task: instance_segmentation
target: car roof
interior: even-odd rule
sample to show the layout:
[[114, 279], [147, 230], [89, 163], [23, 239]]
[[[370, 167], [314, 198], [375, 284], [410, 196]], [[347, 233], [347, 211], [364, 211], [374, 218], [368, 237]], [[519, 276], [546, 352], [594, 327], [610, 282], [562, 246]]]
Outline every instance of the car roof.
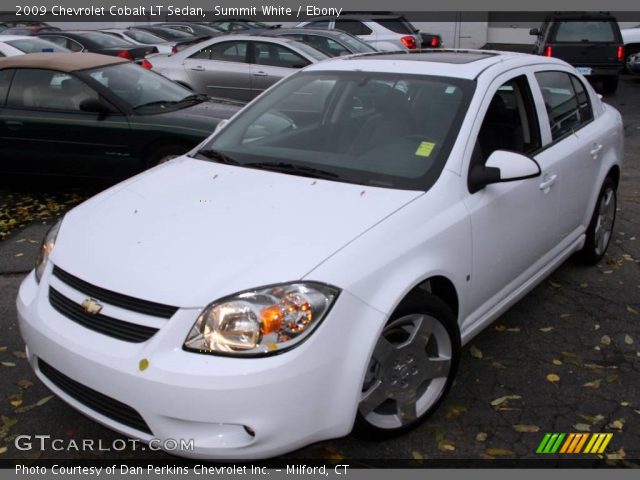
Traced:
[[309, 18], [304, 21], [306, 22], [327, 21], [331, 21], [339, 19], [342, 20], [376, 21], [379, 20], [404, 20], [404, 16], [397, 14], [376, 15], [374, 14], [358, 14], [354, 13], [352, 14], [341, 14], [338, 16], [322, 16]]
[[368, 53], [333, 58], [307, 67], [305, 71], [366, 71], [386, 73], [396, 73], [401, 72], [409, 74], [441, 76], [447, 76], [466, 79], [475, 79], [485, 71], [495, 66], [502, 65], [501, 71], [538, 63], [561, 65], [567, 64], [557, 58], [530, 55], [521, 53], [485, 50], [443, 49], [426, 49], [422, 50]]
[[0, 69], [13, 68], [39, 68], [55, 70], [65, 72], [70, 72], [103, 66], [128, 62], [128, 60], [119, 57], [102, 55], [91, 53], [51, 53], [33, 53], [26, 55], [13, 56], [0, 59]]
[[607, 20], [615, 20], [615, 17], [610, 14], [606, 12], [560, 12], [551, 14], [547, 18], [550, 20], [579, 20], [584, 19]]

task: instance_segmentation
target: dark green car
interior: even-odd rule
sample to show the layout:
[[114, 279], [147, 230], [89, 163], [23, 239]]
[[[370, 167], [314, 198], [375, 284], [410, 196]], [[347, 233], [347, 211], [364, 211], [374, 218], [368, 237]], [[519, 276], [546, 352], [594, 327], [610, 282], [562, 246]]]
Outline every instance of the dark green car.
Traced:
[[38, 53], [0, 59], [0, 172], [7, 173], [112, 178], [123, 178], [187, 152], [211, 134], [219, 122], [230, 117], [241, 108], [241, 104], [232, 101], [214, 100], [192, 92], [162, 76], [121, 58], [87, 53]]

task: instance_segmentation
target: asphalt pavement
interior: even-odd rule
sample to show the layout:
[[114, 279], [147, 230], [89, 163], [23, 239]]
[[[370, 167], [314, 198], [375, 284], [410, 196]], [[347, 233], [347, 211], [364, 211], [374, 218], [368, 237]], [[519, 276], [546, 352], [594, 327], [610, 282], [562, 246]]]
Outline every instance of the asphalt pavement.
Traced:
[[[626, 155], [619, 192], [615, 234], [605, 259], [596, 267], [585, 267], [571, 259], [464, 348], [457, 379], [443, 406], [424, 424], [410, 433], [385, 441], [370, 441], [352, 436], [316, 444], [288, 455], [287, 459], [323, 459], [367, 462], [367, 459], [444, 459], [454, 461], [464, 459], [541, 459], [535, 450], [546, 432], [614, 433], [604, 457], [638, 464], [640, 457], [640, 79], [623, 76], [618, 92], [604, 99], [622, 112], [625, 124]], [[23, 355], [24, 345], [18, 333], [15, 304], [18, 287], [26, 272], [32, 268], [40, 241], [53, 218], [94, 191], [90, 188], [75, 193], [46, 184], [47, 200], [39, 201], [42, 206], [30, 207], [34, 191], [42, 192], [43, 184], [0, 184], [0, 210], [10, 219], [27, 196], [27, 211], [13, 225], [0, 243], [0, 458], [32, 459], [95, 458], [107, 459], [144, 458], [171, 459], [165, 454], [148, 450], [94, 451], [17, 450], [13, 442], [18, 435], [49, 435], [53, 438], [101, 441], [104, 446], [122, 437], [84, 417], [55, 397], [36, 379]], [[282, 425], [282, 434], [286, 435], [287, 425]], [[578, 458], [598, 458], [591, 454]]]

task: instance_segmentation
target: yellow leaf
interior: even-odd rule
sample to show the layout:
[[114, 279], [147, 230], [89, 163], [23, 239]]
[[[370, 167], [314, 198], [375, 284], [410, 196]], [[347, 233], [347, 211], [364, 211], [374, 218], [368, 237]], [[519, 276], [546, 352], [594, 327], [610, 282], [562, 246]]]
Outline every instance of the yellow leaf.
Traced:
[[516, 424], [517, 425], [513, 425], [513, 429], [518, 432], [525, 433], [535, 433], [539, 431], [541, 429], [536, 425]]
[[34, 385], [32, 381], [26, 379], [22, 379], [17, 382], [17, 385], [22, 389], [26, 389]]
[[624, 342], [629, 345], [633, 344], [634, 342], [633, 338], [630, 335], [626, 334], [624, 338]]
[[504, 403], [509, 400], [514, 400], [521, 399], [521, 396], [517, 395], [508, 395], [506, 396], [500, 397], [490, 402], [492, 406], [496, 407]]
[[622, 430], [625, 422], [626, 421], [622, 418], [615, 420], [608, 425], [608, 427], [614, 429], [618, 430]]
[[573, 425], [573, 428], [578, 431], [585, 432], [586, 432], [590, 431], [591, 427], [591, 425], [583, 423], [580, 423]]
[[438, 443], [438, 449], [441, 451], [454, 451], [455, 449], [455, 445], [451, 442], [447, 440], [443, 440]]
[[499, 332], [503, 332], [507, 329], [506, 328], [504, 325], [500, 324], [495, 326], [495, 330]]
[[601, 343], [604, 345], [610, 345], [611, 343], [611, 338], [607, 335], [603, 335], [600, 342]]
[[571, 317], [571, 314], [569, 313], [563, 313], [565, 314], [561, 314], [560, 317], [562, 319], [566, 318]]
[[485, 442], [488, 436], [486, 432], [480, 432], [476, 435], [475, 439], [479, 442]]
[[7, 350], [7, 347], [5, 346], [1, 346], [0, 349], [0, 353], [1, 353]]
[[501, 448], [488, 448], [486, 451], [487, 454], [493, 457], [500, 456], [509, 456], [513, 455], [513, 452], [507, 449]]
[[481, 359], [483, 358], [483, 354], [482, 353], [478, 348], [473, 345], [470, 348], [470, 352], [473, 357], [477, 359]]
[[581, 283], [580, 286], [581, 288], [585, 288], [588, 287], [588, 283]]
[[503, 364], [499, 362], [492, 362], [492, 366], [495, 368], [500, 369], [506, 369], [507, 367]]
[[11, 368], [16, 366], [16, 364], [11, 362], [1, 362], [0, 364], [5, 367]]
[[52, 396], [48, 396], [41, 399], [37, 402], [36, 401], [36, 406], [41, 406], [45, 404], [54, 397]]
[[632, 306], [627, 305], [627, 307], [626, 307], [628, 312], [635, 315], [638, 315], [638, 311], [631, 307]]
[[416, 451], [413, 451], [412, 454], [413, 459], [418, 460], [423, 460], [424, 458], [422, 454]]
[[7, 447], [3, 447], [5, 446], [1, 447], [0, 448], [0, 454], [3, 454], [7, 452]]
[[10, 403], [13, 407], [17, 408], [18, 407], [23, 403], [22, 399], [20, 399], [16, 398], [16, 399], [10, 401]]
[[542, 332], [547, 333], [553, 330], [553, 327], [549, 327], [551, 326], [547, 327], [541, 328], [539, 330]]
[[550, 373], [552, 374], [548, 374], [546, 377], [549, 382], [554, 383], [560, 381], [560, 377], [556, 374]]
[[591, 382], [588, 382], [582, 385], [584, 387], [596, 389], [600, 388], [601, 383], [601, 379], [598, 379]]
[[555, 359], [553, 359], [552, 362], [554, 365], [559, 366], [563, 364], [561, 360]]

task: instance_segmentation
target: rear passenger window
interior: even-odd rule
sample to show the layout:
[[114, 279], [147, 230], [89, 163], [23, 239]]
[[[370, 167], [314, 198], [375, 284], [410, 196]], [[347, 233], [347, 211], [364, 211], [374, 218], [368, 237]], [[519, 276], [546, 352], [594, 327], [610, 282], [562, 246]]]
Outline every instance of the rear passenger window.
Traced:
[[224, 42], [206, 47], [190, 57], [196, 59], [206, 59], [211, 60], [244, 63], [246, 59], [247, 42]]
[[571, 75], [564, 72], [539, 72], [535, 74], [541, 89], [550, 123], [552, 139], [556, 140], [574, 131], [592, 119], [592, 111], [588, 96], [581, 82]]
[[370, 35], [372, 32], [372, 30], [360, 21], [352, 20], [342, 20], [338, 19], [335, 23], [335, 28], [339, 30], [345, 31], [354, 35]]
[[0, 73], [0, 106], [4, 105], [11, 80], [13, 72], [13, 70], [2, 70]]
[[308, 65], [308, 61], [296, 53], [280, 45], [261, 42], [254, 42], [254, 62], [259, 65], [271, 66], [287, 68], [302, 68]]

